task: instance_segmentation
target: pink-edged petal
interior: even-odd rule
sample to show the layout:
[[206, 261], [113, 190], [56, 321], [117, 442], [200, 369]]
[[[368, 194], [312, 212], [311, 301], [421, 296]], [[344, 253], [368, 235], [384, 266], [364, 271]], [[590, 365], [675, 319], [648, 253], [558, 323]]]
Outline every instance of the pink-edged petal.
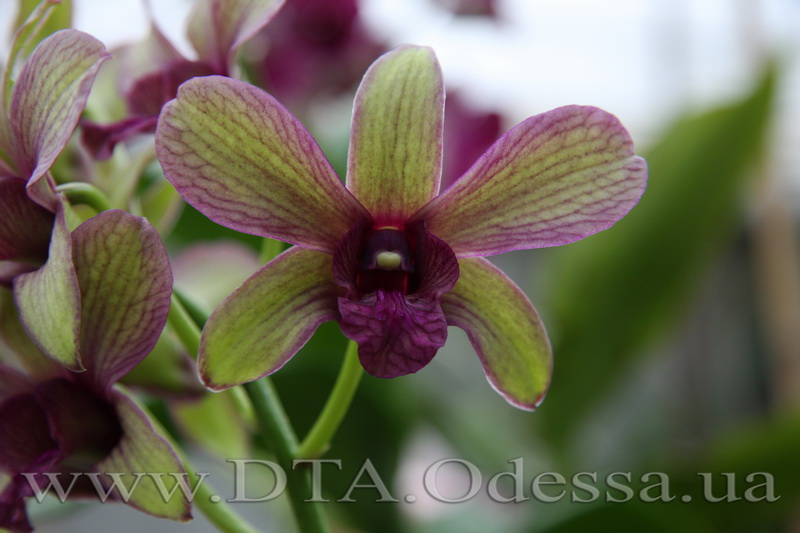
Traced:
[[572, 242], [608, 228], [621, 218], [639, 201], [646, 184], [647, 170], [645, 160], [634, 155], [631, 138], [615, 116], [594, 107], [567, 106], [527, 119], [504, 135], [454, 184], [414, 216], [412, 220], [426, 220], [431, 231], [448, 243], [459, 256], [491, 255], [512, 250], [560, 245]]
[[209, 0], [195, 3], [196, 8], [190, 19], [188, 30], [188, 37], [201, 59], [214, 65], [218, 73], [229, 75], [236, 51], [241, 45], [252, 37], [266, 25], [283, 5], [284, 0]]
[[454, 288], [442, 297], [442, 307], [449, 323], [463, 329], [467, 334], [480, 359], [489, 382], [509, 403], [523, 409], [534, 410], [542, 401], [549, 385], [552, 369], [552, 354], [547, 334], [533, 306], [523, 292], [501, 271], [483, 258], [459, 258], [460, 276]]
[[80, 358], [78, 341], [80, 328], [80, 293], [72, 259], [72, 246], [71, 237], [65, 220], [64, 203], [58, 202], [51, 238], [47, 262], [38, 270], [17, 276], [13, 282], [14, 295], [21, 321], [31, 339], [43, 353], [72, 370], [82, 370], [83, 366]]
[[438, 193], [441, 173], [444, 91], [441, 71], [437, 60], [431, 48], [404, 45], [382, 56], [368, 70], [358, 90], [355, 101], [348, 163], [347, 186], [371, 213], [378, 224], [400, 224]]
[[[17, 178], [7, 177], [0, 177], [0, 233], [0, 263], [7, 261], [12, 261], [29, 265], [31, 270], [40, 267], [47, 259], [50, 238], [54, 222], [54, 215], [30, 199], [26, 192], [25, 181]], [[0, 273], [0, 283], [10, 284], [10, 278], [4, 278]]]
[[171, 297], [172, 277], [167, 254], [155, 229], [144, 219], [119, 210], [104, 211], [80, 225], [73, 233], [73, 258], [81, 293], [81, 321], [80, 348], [83, 363], [100, 389], [109, 387], [146, 356], [153, 348], [166, 322]]
[[88, 34], [75, 30], [63, 30], [55, 33], [40, 43], [23, 66], [12, 93], [9, 110], [9, 120], [16, 146], [11, 156], [20, 172], [29, 179], [30, 187], [47, 172], [68, 141], [84, 108], [92, 83], [100, 65], [108, 56], [102, 43]]
[[198, 362], [202, 381], [213, 390], [220, 390], [257, 379], [278, 370], [302, 347], [321, 323], [339, 318], [336, 301], [340, 291], [331, 279], [332, 259], [330, 255], [295, 247], [279, 255], [248, 279], [213, 311], [203, 331]]
[[165, 106], [160, 116], [156, 134], [156, 150], [165, 175], [187, 202], [217, 223], [242, 232], [270, 237], [321, 251], [331, 251], [353, 223], [366, 216], [364, 209], [343, 185], [318, 146], [305, 128], [278, 102], [268, 94], [248, 84], [228, 78], [214, 76], [193, 79], [181, 85], [177, 99]]
[[[103, 475], [109, 473], [120, 474], [120, 481], [127, 487], [131, 487], [136, 479], [138, 473], [151, 473], [142, 477], [136, 488], [125, 501], [127, 505], [154, 516], [184, 522], [191, 519], [191, 506], [175, 484], [181, 476], [185, 477], [185, 470], [180, 460], [167, 440], [155, 427], [143, 410], [125, 390], [118, 386], [110, 391], [109, 398], [115, 409], [122, 431], [121, 440], [105, 459], [95, 465], [101, 481], [109, 481]], [[161, 480], [168, 493], [174, 489], [175, 495], [170, 498], [164, 498], [152, 474], [162, 474]], [[118, 499], [123, 499], [117, 494]]]

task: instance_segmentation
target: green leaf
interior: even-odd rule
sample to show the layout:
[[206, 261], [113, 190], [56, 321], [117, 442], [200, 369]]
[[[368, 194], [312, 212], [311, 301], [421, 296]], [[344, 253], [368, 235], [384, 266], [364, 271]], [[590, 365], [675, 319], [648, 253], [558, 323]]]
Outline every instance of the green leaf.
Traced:
[[771, 69], [751, 94], [734, 105], [681, 121], [651, 150], [647, 159], [650, 170], [648, 190], [637, 207], [613, 229], [559, 251], [552, 271], [559, 273], [549, 283], [553, 314], [547, 322], [554, 345], [555, 374], [548, 398], [540, 409], [545, 428], [556, 443], [562, 443], [604, 394], [615, 384], [619, 374], [644, 345], [657, 334], [663, 334], [676, 317], [708, 264], [728, 242], [736, 226], [740, 209], [740, 194], [749, 166], [762, 149], [777, 74]]

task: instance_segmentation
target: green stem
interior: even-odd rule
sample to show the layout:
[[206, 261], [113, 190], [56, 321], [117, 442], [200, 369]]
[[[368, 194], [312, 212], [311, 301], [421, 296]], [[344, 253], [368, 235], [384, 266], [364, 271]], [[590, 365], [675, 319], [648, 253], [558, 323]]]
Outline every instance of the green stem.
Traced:
[[168, 321], [177, 335], [181, 342], [189, 353], [191, 357], [196, 358], [199, 350], [200, 343], [201, 331], [199, 327], [189, 314], [184, 306], [173, 291], [170, 308], [168, 315]]
[[351, 340], [348, 344], [343, 364], [332, 392], [323, 410], [304, 440], [295, 453], [297, 459], [311, 459], [319, 457], [326, 452], [334, 435], [347, 412], [364, 372], [358, 357], [358, 344]]
[[[301, 533], [328, 533], [328, 528], [324, 514], [318, 503], [304, 501], [305, 496], [312, 494], [310, 472], [305, 469], [295, 470], [293, 464], [297, 447], [297, 439], [277, 394], [268, 378], [259, 381], [245, 384], [244, 389], [249, 399], [260, 427], [279, 463], [287, 476], [287, 488], [293, 511]], [[196, 355], [200, 342], [200, 324], [205, 323], [205, 318], [196, 322], [186, 310], [178, 296], [173, 294], [168, 319], [187, 350]]]
[[227, 502], [218, 496], [208, 482], [204, 478], [202, 481], [189, 461], [184, 451], [171, 436], [158, 420], [149, 410], [142, 406], [151, 423], [177, 454], [186, 470], [190, 487], [198, 487], [191, 503], [197, 506], [210, 522], [220, 531], [224, 533], [258, 533], [258, 531], [237, 514]]
[[[226, 533], [258, 533], [255, 529], [234, 511], [225, 501], [219, 497], [208, 483], [202, 482], [199, 487], [193, 499], [193, 504], [197, 506], [208, 520], [220, 531]], [[200, 481], [199, 476], [183, 457], [184, 466], [187, 471], [190, 484], [194, 488]]]
[[72, 182], [57, 186], [56, 190], [65, 195], [71, 204], [82, 204], [90, 206], [98, 213], [112, 209], [112, 206], [108, 199], [98, 188], [91, 184], [83, 182]]
[[281, 241], [269, 238], [263, 238], [261, 244], [260, 258], [261, 263], [267, 263], [286, 249], [285, 248], [285, 244]]
[[318, 503], [304, 500], [312, 494], [310, 471], [306, 469], [294, 470], [293, 465], [297, 447], [297, 439], [269, 377], [254, 382], [246, 383], [244, 387], [254, 408], [259, 425], [287, 478], [287, 489], [291, 505], [301, 533], [325, 533], [329, 531], [323, 510]]

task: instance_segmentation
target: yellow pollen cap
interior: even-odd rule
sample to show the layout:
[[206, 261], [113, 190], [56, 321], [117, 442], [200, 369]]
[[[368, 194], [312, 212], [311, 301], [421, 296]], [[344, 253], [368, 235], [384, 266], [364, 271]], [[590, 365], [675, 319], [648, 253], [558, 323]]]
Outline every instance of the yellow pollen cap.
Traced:
[[383, 269], [390, 270], [394, 270], [401, 266], [402, 261], [402, 257], [399, 253], [388, 251], [382, 251], [377, 254], [376, 259], [376, 263], [378, 267]]

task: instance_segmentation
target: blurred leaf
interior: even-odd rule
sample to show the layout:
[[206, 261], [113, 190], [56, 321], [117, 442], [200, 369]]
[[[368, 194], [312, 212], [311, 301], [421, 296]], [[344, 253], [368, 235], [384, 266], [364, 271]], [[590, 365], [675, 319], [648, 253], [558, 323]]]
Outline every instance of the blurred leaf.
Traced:
[[711, 533], [715, 531], [704, 521], [699, 518], [681, 503], [644, 503], [631, 501], [622, 503], [599, 503], [582, 507], [581, 512], [570, 516], [552, 527], [530, 529], [531, 532], [544, 533], [571, 533], [575, 532], [616, 533], [623, 531], [638, 531], [652, 533]]
[[236, 459], [253, 457], [253, 453], [250, 444], [250, 425], [244, 418], [234, 397], [235, 389], [230, 389], [218, 394], [205, 393], [197, 402], [182, 402], [175, 404], [172, 411], [177, 424], [192, 443], [200, 445], [219, 457]]
[[[38, 34], [33, 37], [21, 51], [21, 57], [27, 57], [41, 40], [53, 33], [60, 30], [72, 27], [72, 22], [73, 8], [71, 0], [62, 0], [59, 4], [54, 6], [46, 22], [41, 28]], [[18, 0], [18, 4], [17, 15], [13, 22], [12, 34], [25, 23], [28, 18], [33, 12], [42, 2], [42, 0]]]
[[553, 335], [555, 368], [552, 388], [539, 413], [547, 435], [560, 447], [598, 399], [603, 397], [638, 350], [672, 324], [709, 263], [728, 242], [737, 224], [742, 186], [752, 164], [763, 148], [776, 74], [771, 68], [751, 95], [737, 104], [678, 122], [647, 155], [650, 172], [649, 187], [639, 205], [614, 228], [558, 251], [553, 271], [559, 274], [551, 281], [553, 317], [547, 321]]

